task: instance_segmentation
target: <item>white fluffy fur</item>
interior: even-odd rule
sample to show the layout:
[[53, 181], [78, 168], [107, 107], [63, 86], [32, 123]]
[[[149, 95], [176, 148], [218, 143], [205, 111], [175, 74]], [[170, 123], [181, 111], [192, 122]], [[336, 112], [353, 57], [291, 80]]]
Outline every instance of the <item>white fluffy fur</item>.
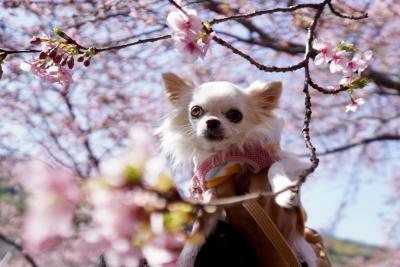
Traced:
[[[194, 160], [199, 162], [216, 153], [227, 151], [233, 146], [241, 148], [247, 143], [258, 142], [262, 144], [279, 142], [283, 124], [282, 120], [273, 115], [272, 110], [276, 107], [280, 94], [280, 87], [278, 91], [276, 87], [281, 83], [268, 84], [257, 81], [244, 90], [229, 82], [218, 81], [205, 83], [195, 88], [184, 88], [176, 100], [176, 93], [180, 88], [173, 87], [175, 97], [171, 103], [173, 108], [160, 128], [162, 150], [169, 155], [176, 166], [181, 165], [190, 166]], [[308, 166], [286, 151], [281, 151], [279, 155], [280, 160], [272, 165], [268, 173], [268, 179], [274, 192], [279, 191], [295, 183], [298, 175]], [[224, 139], [220, 141], [209, 141], [203, 135], [207, 119], [219, 119], [224, 130]], [[316, 258], [311, 247], [300, 235], [294, 242], [293, 247], [303, 260], [307, 261], [310, 267], [315, 267], [314, 262]], [[276, 202], [283, 207], [290, 208], [300, 205], [299, 195], [290, 191], [277, 195]], [[185, 247], [182, 253], [177, 266], [192, 267], [200, 247]], [[226, 111], [233, 108], [240, 110], [244, 116], [240, 123], [232, 123], [225, 117]], [[200, 119], [190, 119], [190, 108], [194, 105], [200, 105], [206, 112]], [[266, 90], [273, 90], [277, 96], [266, 94]], [[271, 99], [277, 103], [271, 103], [270, 109], [266, 106]], [[214, 229], [215, 221], [211, 227], [207, 227], [209, 232]], [[172, 74], [169, 79], [180, 79]], [[263, 102], [263, 95], [270, 98]], [[216, 221], [217, 217], [211, 220]]]
[[[193, 158], [202, 159], [206, 158], [218, 152], [223, 152], [228, 150], [230, 146], [234, 146], [242, 147], [245, 143], [254, 142], [264, 143], [274, 141], [276, 134], [276, 128], [280, 124], [279, 120], [263, 109], [258, 107], [250, 93], [250, 88], [246, 91], [241, 89], [233, 84], [226, 82], [209, 82], [203, 84], [189, 92], [184, 92], [182, 97], [183, 101], [173, 104], [171, 112], [162, 125], [159, 130], [161, 134], [161, 146], [163, 151], [172, 158], [175, 165], [188, 164], [192, 163]], [[219, 142], [210, 142], [201, 136], [201, 131], [205, 126], [205, 121], [211, 118], [219, 118], [221, 121], [226, 133], [226, 138]], [[221, 113], [230, 108], [238, 108], [242, 111], [244, 118], [242, 122], [238, 124], [231, 124]], [[191, 121], [189, 117], [189, 106], [194, 105], [203, 105], [210, 110], [199, 120], [195, 122]], [[256, 119], [254, 114], [258, 114]], [[190, 97], [186, 96], [191, 93]]]

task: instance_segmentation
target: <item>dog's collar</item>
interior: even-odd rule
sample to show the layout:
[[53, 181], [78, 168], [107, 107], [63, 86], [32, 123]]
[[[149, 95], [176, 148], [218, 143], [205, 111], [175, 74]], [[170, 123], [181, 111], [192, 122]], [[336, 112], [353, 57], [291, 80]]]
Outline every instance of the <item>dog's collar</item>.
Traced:
[[[242, 171], [242, 166], [246, 167], [246, 171], [256, 173], [270, 166], [276, 159], [277, 151], [280, 151], [280, 143], [272, 143], [262, 146], [263, 145], [253, 144], [245, 145], [242, 149], [236, 148], [232, 149], [225, 154], [220, 153], [210, 157], [198, 164], [195, 163], [194, 172], [194, 176], [192, 180], [191, 194], [193, 197], [196, 193], [200, 198], [203, 190], [215, 187], [221, 184], [234, 175]], [[224, 175], [220, 176], [216, 176], [217, 173], [228, 164], [228, 163], [237, 162], [241, 164], [232, 165], [224, 170]]]

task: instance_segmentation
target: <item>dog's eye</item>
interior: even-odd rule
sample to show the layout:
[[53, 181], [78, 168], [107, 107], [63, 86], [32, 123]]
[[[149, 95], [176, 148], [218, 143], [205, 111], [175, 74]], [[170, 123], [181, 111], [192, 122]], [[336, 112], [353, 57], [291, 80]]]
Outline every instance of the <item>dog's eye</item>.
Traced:
[[191, 109], [191, 112], [190, 113], [193, 118], [198, 118], [204, 114], [204, 110], [199, 106], [195, 105], [197, 106], [193, 106]]
[[230, 109], [232, 110], [229, 110], [226, 114], [227, 119], [232, 122], [235, 123], [237, 123], [241, 121], [243, 117], [242, 113], [238, 110], [234, 109]]

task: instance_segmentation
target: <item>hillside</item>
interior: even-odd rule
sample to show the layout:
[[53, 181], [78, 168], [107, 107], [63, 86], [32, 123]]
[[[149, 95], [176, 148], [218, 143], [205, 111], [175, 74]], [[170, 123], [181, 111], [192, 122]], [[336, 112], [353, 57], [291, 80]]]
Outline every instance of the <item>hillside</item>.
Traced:
[[327, 251], [335, 267], [346, 267], [377, 266], [392, 266], [390, 265], [385, 265], [384, 262], [387, 262], [391, 255], [390, 249], [365, 244], [357, 242], [346, 240], [342, 240], [332, 237], [326, 237], [324, 238]]

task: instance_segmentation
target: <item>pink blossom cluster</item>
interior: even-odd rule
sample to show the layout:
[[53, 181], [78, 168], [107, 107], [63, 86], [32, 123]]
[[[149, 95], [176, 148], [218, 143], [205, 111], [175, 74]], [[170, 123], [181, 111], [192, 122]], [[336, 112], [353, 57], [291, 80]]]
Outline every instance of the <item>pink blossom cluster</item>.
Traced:
[[[126, 152], [102, 162], [100, 166], [100, 178], [94, 178], [88, 183], [89, 201], [91, 205], [93, 224], [93, 228], [84, 235], [87, 241], [99, 244], [104, 247], [104, 253], [106, 261], [109, 266], [138, 266], [144, 257], [151, 266], [160, 266], [165, 267], [174, 266], [181, 250], [188, 236], [181, 231], [186, 223], [192, 223], [190, 214], [192, 210], [182, 211], [155, 192], [164, 193], [169, 192], [177, 195], [166, 166], [166, 160], [157, 155], [154, 146], [155, 142], [143, 128], [136, 127], [131, 130], [130, 135], [134, 142], [133, 146]], [[176, 228], [170, 228], [171, 220], [167, 218], [174, 218]]]
[[329, 68], [331, 73], [342, 72], [343, 76], [342, 80], [340, 82], [341, 85], [349, 85], [353, 81], [359, 78], [362, 72], [368, 67], [368, 63], [372, 58], [373, 52], [369, 50], [365, 52], [361, 53], [356, 53], [350, 60], [351, 53], [349, 52], [353, 52], [352, 44], [340, 44], [334, 47], [329, 42], [325, 42], [317, 40], [313, 41], [313, 48], [319, 52], [314, 60], [316, 65], [319, 65], [325, 63], [329, 63]]
[[[84, 243], [93, 248], [98, 254], [103, 254], [108, 266], [114, 267], [137, 267], [145, 258], [150, 266], [170, 267], [175, 266], [180, 252], [190, 236], [183, 230], [193, 224], [196, 217], [194, 207], [182, 200], [173, 185], [167, 166], [166, 160], [156, 153], [155, 143], [148, 132], [141, 128], [135, 127], [131, 132], [134, 143], [130, 149], [118, 156], [106, 160], [101, 163], [99, 173], [79, 186], [76, 179], [67, 171], [59, 167], [53, 168], [39, 161], [32, 162], [22, 166], [18, 172], [19, 181], [23, 186], [28, 195], [27, 200], [27, 211], [24, 221], [24, 229], [23, 236], [25, 249], [30, 252], [40, 252], [50, 248], [74, 234], [83, 238]], [[78, 219], [82, 216], [82, 209], [84, 216], [89, 216], [88, 222], [83, 222]]]
[[185, 60], [189, 61], [193, 61], [200, 57], [200, 58], [204, 58], [209, 48], [211, 39], [210, 34], [205, 32], [202, 21], [198, 15], [196, 10], [190, 9], [182, 8], [182, 10], [175, 10], [170, 12], [167, 17], [167, 24], [172, 30], [172, 37], [175, 42], [176, 49], [182, 53], [183, 53]]
[[103, 247], [106, 262], [108, 266], [115, 267], [123, 266], [130, 267], [134, 267], [139, 266], [142, 258], [146, 258], [147, 262], [152, 266], [174, 266], [181, 250], [187, 238], [187, 236], [181, 232], [174, 232], [168, 231], [165, 227], [165, 213], [156, 211], [166, 209], [166, 204], [165, 199], [160, 198], [156, 194], [137, 187], [113, 187], [105, 183], [101, 180], [93, 181], [90, 187], [90, 202], [92, 205], [93, 228], [84, 235], [87, 242], [91, 242]]
[[59, 83], [63, 85], [63, 87], [67, 89], [73, 81], [71, 68], [72, 69], [74, 65], [74, 61], [73, 57], [68, 54], [67, 51], [60, 46], [60, 43], [52, 42], [49, 36], [45, 36], [41, 37], [34, 37], [31, 42], [34, 44], [40, 43], [42, 44], [42, 48], [38, 58], [33, 58], [20, 64], [20, 68], [24, 71], [30, 72], [42, 79], [47, 81], [51, 83]]
[[43, 162], [39, 161], [32, 161], [19, 168], [17, 172], [18, 181], [22, 184], [24, 189], [27, 193], [27, 209], [24, 222], [23, 231], [24, 248], [29, 252], [36, 253], [48, 248], [59, 242], [63, 238], [71, 237], [74, 232], [74, 215], [75, 209], [81, 197], [78, 182], [71, 172], [61, 167], [51, 167]]
[[331, 43], [315, 40], [313, 43], [313, 48], [319, 51], [314, 60], [316, 66], [325, 63], [329, 64], [329, 68], [331, 73], [341, 72], [343, 76], [340, 82], [340, 85], [349, 87], [349, 91], [351, 103], [346, 106], [346, 112], [355, 112], [359, 106], [365, 103], [365, 99], [361, 98], [355, 99], [352, 96], [353, 90], [364, 87], [369, 82], [362, 78], [361, 74], [368, 66], [369, 62], [372, 58], [373, 52], [369, 50], [361, 53], [355, 51], [352, 44], [347, 44], [343, 42], [334, 47]]

